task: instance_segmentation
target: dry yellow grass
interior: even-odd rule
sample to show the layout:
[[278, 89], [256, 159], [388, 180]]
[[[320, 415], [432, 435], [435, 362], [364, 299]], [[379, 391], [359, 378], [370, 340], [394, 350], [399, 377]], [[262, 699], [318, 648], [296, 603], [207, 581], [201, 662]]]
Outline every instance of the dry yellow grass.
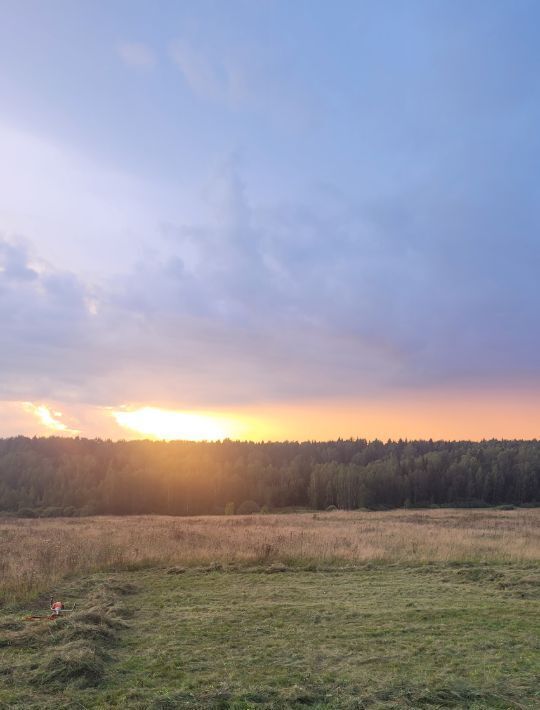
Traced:
[[540, 509], [503, 511], [491, 510], [432, 510], [418, 511], [305, 513], [301, 514], [178, 518], [154, 516], [77, 518], [73, 519], [0, 519], [0, 595], [4, 602], [25, 598], [51, 589], [66, 575], [150, 565], [203, 565], [211, 562], [249, 564], [280, 562], [288, 564], [358, 564], [368, 562], [531, 561], [540, 559]]

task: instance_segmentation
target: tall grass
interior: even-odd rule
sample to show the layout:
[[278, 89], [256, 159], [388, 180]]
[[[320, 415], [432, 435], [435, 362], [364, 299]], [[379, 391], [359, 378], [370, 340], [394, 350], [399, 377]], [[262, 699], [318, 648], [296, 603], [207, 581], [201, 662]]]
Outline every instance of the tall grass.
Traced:
[[418, 511], [307, 513], [301, 514], [179, 518], [155, 516], [40, 519], [0, 519], [0, 601], [4, 604], [25, 599], [53, 589], [65, 575], [113, 569], [126, 569], [154, 565], [198, 566], [218, 562], [222, 564], [254, 564], [269, 563], [331, 565], [354, 565], [368, 562], [531, 561], [540, 559], [540, 509], [503, 511], [487, 510], [440, 510]]

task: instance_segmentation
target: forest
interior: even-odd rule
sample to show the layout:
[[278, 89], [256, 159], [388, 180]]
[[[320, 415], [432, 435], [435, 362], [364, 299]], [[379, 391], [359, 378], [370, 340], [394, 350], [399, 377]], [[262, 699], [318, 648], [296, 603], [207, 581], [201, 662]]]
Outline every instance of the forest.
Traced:
[[391, 441], [341, 440], [325, 442], [256, 442], [120, 441], [63, 437], [34, 438], [20, 437], [0, 439], [0, 512], [23, 517], [111, 514], [157, 514], [180, 515], [248, 513], [293, 508], [385, 509], [395, 507], [533, 505], [540, 503], [540, 441]]

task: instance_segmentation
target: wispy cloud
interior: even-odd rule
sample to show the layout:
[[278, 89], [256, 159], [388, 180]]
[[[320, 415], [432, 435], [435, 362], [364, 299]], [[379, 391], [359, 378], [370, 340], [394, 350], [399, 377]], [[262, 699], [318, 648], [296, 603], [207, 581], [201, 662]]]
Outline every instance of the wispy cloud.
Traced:
[[22, 405], [24, 411], [28, 412], [34, 415], [45, 428], [50, 432], [71, 436], [78, 435], [80, 430], [68, 427], [68, 425], [61, 421], [62, 413], [58, 411], [53, 411], [44, 404], [35, 404], [31, 402], [24, 402]]
[[277, 62], [268, 48], [241, 43], [233, 45], [211, 46], [202, 41], [197, 42], [186, 38], [177, 38], [169, 44], [169, 57], [180, 73], [193, 95], [202, 100], [217, 103], [236, 111], [253, 111], [282, 126], [297, 128], [311, 121], [311, 101], [306, 92], [295, 80], [294, 71], [284, 63]]
[[152, 69], [157, 63], [157, 59], [153, 50], [146, 44], [138, 42], [120, 42], [116, 48], [117, 53], [122, 62], [127, 66], [139, 69]]
[[170, 57], [180, 71], [186, 83], [195, 94], [203, 99], [221, 100], [231, 103], [236, 103], [246, 94], [247, 86], [247, 78], [245, 72], [241, 66], [232, 62], [230, 58], [206, 52], [184, 39], [178, 39], [171, 43], [169, 50]]

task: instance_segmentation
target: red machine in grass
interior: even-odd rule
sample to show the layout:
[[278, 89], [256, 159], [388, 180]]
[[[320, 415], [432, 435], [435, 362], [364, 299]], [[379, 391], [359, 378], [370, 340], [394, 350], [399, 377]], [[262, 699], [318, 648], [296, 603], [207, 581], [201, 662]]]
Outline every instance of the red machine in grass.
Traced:
[[66, 609], [64, 603], [60, 601], [54, 601], [54, 597], [50, 597], [50, 607], [51, 613], [44, 615], [30, 615], [25, 618], [25, 620], [56, 620], [61, 615], [67, 612], [71, 612], [75, 610], [75, 605], [70, 609]]

